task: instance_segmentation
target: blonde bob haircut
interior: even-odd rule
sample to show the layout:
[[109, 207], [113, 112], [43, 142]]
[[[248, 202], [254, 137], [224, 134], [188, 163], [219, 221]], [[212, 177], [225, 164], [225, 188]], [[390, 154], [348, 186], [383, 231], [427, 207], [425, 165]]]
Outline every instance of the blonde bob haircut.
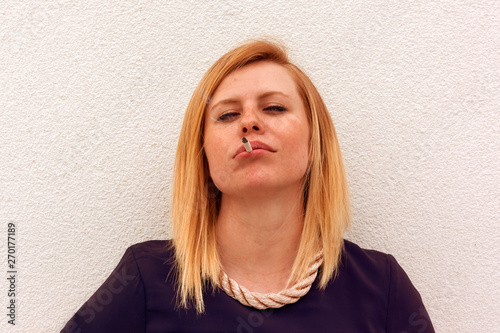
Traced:
[[203, 295], [207, 288], [218, 287], [221, 268], [216, 244], [215, 227], [219, 210], [221, 193], [213, 187], [204, 150], [204, 120], [207, 104], [221, 82], [231, 73], [251, 63], [259, 61], [269, 61], [283, 66], [292, 77], [304, 102], [311, 130], [309, 165], [304, 178], [303, 190], [304, 194], [304, 221], [301, 239], [289, 282], [297, 281], [303, 278], [313, 258], [319, 250], [323, 251], [324, 262], [319, 272], [319, 288], [324, 289], [330, 280], [335, 277], [340, 261], [343, 245], [343, 234], [349, 224], [350, 216], [348, 189], [340, 149], [332, 121], [324, 102], [310, 79], [296, 66], [289, 61], [286, 50], [281, 44], [265, 40], [258, 40], [245, 43], [222, 56], [204, 75], [194, 92], [187, 108], [178, 143], [174, 169], [173, 203], [171, 213], [175, 259], [175, 271], [179, 306], [188, 309], [193, 305], [199, 313], [204, 312]]

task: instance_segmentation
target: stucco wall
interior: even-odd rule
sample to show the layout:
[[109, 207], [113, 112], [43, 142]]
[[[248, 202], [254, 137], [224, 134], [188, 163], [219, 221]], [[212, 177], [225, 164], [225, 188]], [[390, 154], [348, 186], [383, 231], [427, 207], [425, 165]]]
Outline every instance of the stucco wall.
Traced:
[[[0, 8], [0, 205], [2, 269], [6, 275], [7, 223], [14, 222], [17, 227], [17, 326], [8, 325], [6, 315], [0, 316], [0, 331], [55, 332], [62, 326], [110, 273], [128, 245], [150, 239], [167, 238], [172, 166], [184, 110], [195, 86], [208, 66], [225, 52], [247, 38], [269, 36], [281, 38], [289, 47], [293, 59], [312, 77], [331, 111], [342, 147], [351, 190], [354, 218], [348, 238], [363, 246], [392, 253], [402, 265], [422, 295], [438, 332], [500, 332], [500, 229], [498, 225], [500, 206], [500, 2], [494, 0], [474, 1], [287, 1], [113, 1], [1, 1]], [[8, 283], [0, 282], [0, 306], [6, 311]]]

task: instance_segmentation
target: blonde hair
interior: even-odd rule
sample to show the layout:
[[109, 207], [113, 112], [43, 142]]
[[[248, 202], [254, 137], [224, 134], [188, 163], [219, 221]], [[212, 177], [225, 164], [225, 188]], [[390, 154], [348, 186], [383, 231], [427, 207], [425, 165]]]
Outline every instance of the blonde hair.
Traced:
[[270, 61], [281, 65], [286, 68], [296, 84], [306, 107], [311, 128], [311, 136], [309, 152], [310, 161], [304, 182], [304, 224], [297, 256], [293, 266], [290, 281], [297, 281], [302, 278], [315, 255], [322, 249], [324, 262], [319, 274], [319, 287], [323, 289], [337, 272], [343, 247], [343, 234], [350, 221], [348, 190], [340, 149], [332, 121], [324, 102], [310, 79], [296, 66], [289, 61], [285, 48], [280, 44], [264, 40], [258, 40], [243, 44], [222, 56], [206, 73], [195, 90], [187, 108], [178, 143], [174, 169], [173, 203], [171, 212], [179, 305], [184, 308], [189, 308], [193, 304], [199, 313], [204, 311], [203, 293], [209, 288], [217, 286], [221, 268], [216, 246], [215, 229], [220, 201], [220, 195], [211, 183], [204, 149], [203, 134], [206, 105], [223, 79], [232, 72], [244, 66], [257, 61]]

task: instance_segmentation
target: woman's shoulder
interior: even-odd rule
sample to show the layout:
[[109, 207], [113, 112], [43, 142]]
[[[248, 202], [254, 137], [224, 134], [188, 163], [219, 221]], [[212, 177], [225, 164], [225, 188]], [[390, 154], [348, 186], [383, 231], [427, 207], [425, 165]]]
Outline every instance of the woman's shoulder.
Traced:
[[396, 276], [401, 276], [407, 279], [406, 274], [403, 269], [392, 255], [387, 253], [371, 249], [365, 249], [354, 243], [352, 241], [344, 240], [344, 247], [339, 268], [339, 278], [350, 283], [359, 283], [371, 287], [376, 286], [380, 292], [386, 292]]
[[393, 261], [395, 261], [394, 257], [390, 254], [375, 250], [363, 248], [353, 242], [348, 240], [344, 240], [344, 249], [342, 254], [341, 265], [343, 266], [354, 265], [358, 266], [359, 265], [369, 270], [386, 271], [384, 270], [389, 269]]
[[[339, 271], [337, 287], [343, 290], [350, 290], [350, 299], [362, 299], [367, 304], [379, 304], [380, 309], [385, 309], [387, 331], [396, 332], [404, 331], [411, 332], [434, 332], [432, 325], [420, 295], [403, 269], [392, 255], [374, 250], [364, 249], [352, 242], [345, 239], [341, 265]], [[378, 307], [374, 306], [364, 309], [360, 312], [368, 313]], [[369, 299], [374, 300], [374, 303], [366, 302]], [[352, 293], [357, 293], [353, 298]], [[358, 309], [362, 304], [358, 304]]]
[[128, 247], [127, 251], [133, 252], [136, 258], [148, 257], [159, 258], [165, 258], [173, 256], [173, 244], [171, 239], [166, 240], [150, 240], [137, 243], [132, 245]]
[[360, 246], [354, 242], [350, 240], [344, 239], [344, 251], [349, 254], [359, 256], [368, 260], [378, 261], [382, 260], [386, 260], [388, 257], [392, 257], [392, 255], [388, 253], [381, 251], [367, 248]]
[[67, 324], [61, 332], [143, 332], [146, 319], [146, 308], [152, 301], [160, 299], [174, 299], [175, 291], [172, 283], [168, 283], [167, 278], [171, 270], [173, 259], [172, 241], [166, 240], [154, 240], [138, 243], [128, 247], [118, 264], [101, 286], [79, 310]]
[[137, 268], [143, 280], [147, 281], [152, 278], [154, 279], [162, 275], [163, 282], [166, 276], [170, 275], [173, 271], [175, 260], [174, 253], [174, 249], [172, 244], [172, 240], [150, 240], [138, 243], [137, 243], [128, 247], [122, 260], [133, 261]]

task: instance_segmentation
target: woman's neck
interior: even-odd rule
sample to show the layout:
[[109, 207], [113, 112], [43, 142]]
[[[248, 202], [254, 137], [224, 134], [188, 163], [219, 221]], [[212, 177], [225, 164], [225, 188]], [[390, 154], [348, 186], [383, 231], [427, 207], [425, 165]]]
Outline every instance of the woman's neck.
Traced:
[[219, 215], [216, 227], [216, 233], [219, 255], [224, 269], [227, 275], [251, 291], [266, 293], [271, 292], [278, 292], [285, 288], [298, 250], [304, 219], [303, 206], [301, 196], [296, 193], [290, 194], [284, 194], [262, 197], [241, 197], [223, 196]]

